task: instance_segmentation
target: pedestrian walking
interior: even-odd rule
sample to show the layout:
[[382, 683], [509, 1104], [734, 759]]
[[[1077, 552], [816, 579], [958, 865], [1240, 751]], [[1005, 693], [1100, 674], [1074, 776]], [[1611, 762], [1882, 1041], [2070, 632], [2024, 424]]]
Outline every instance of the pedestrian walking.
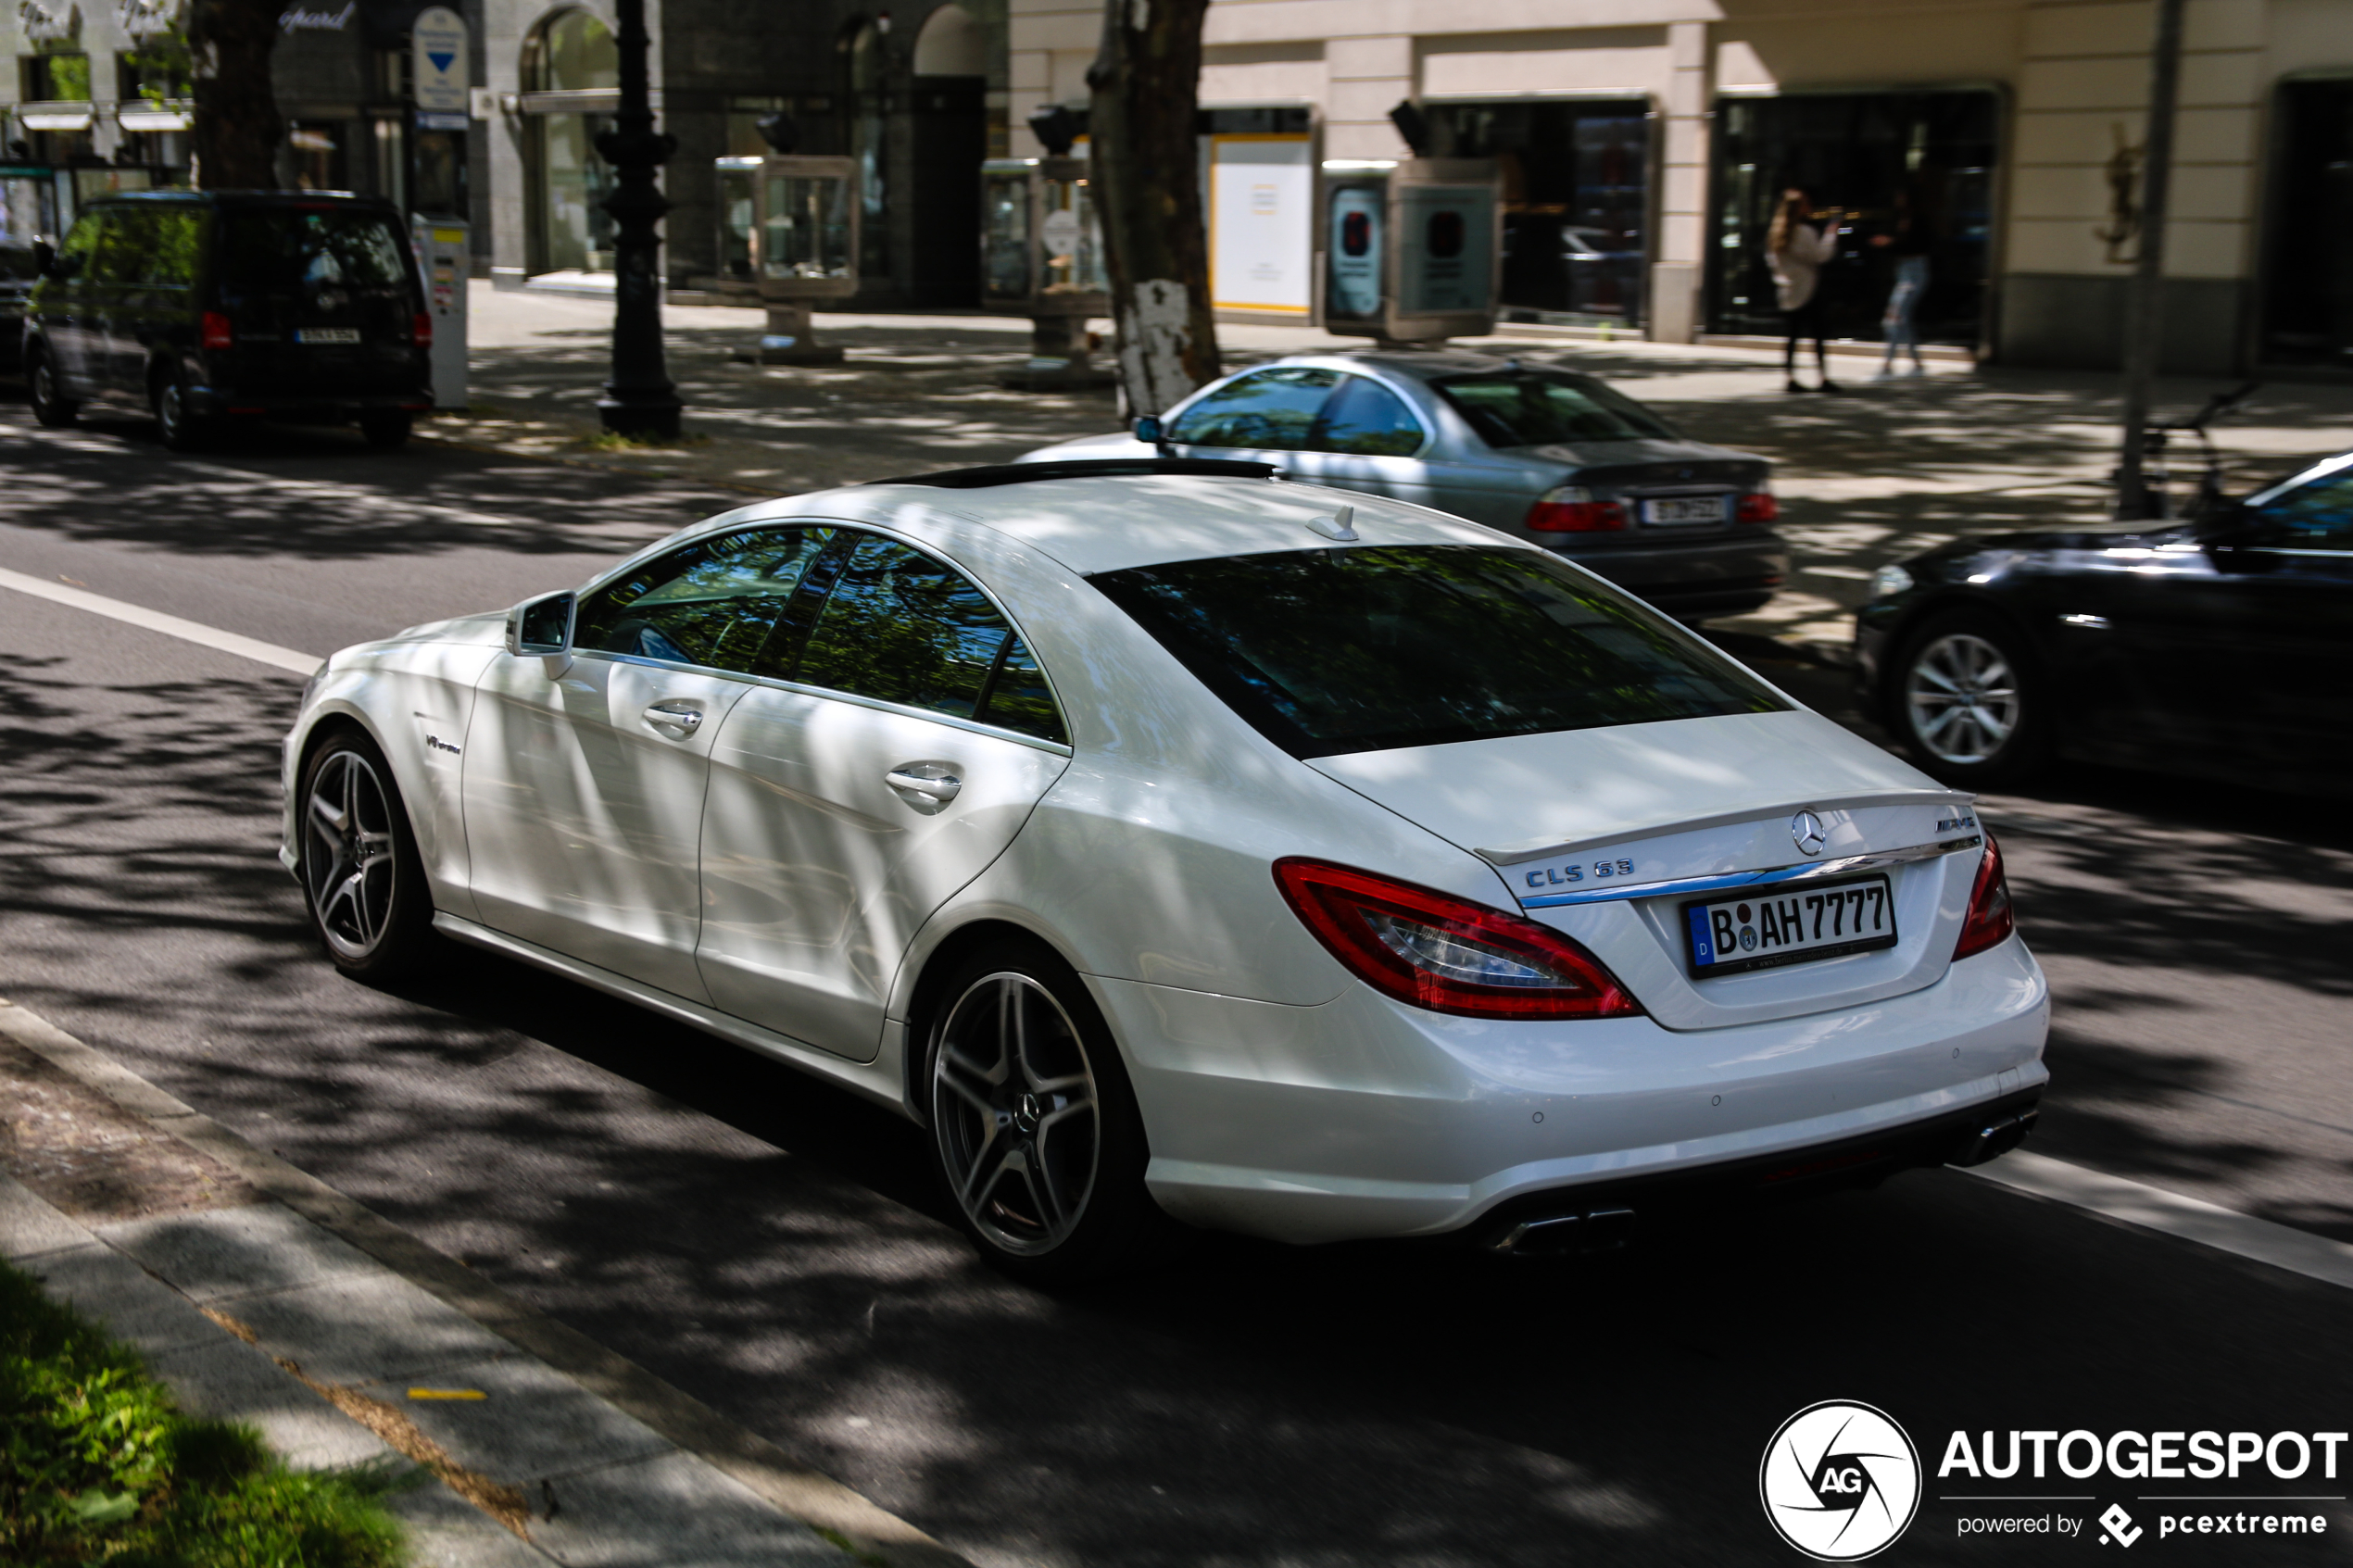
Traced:
[[1882, 320], [1886, 342], [1883, 362], [1874, 380], [1887, 380], [1895, 376], [1898, 349], [1909, 351], [1912, 376], [1925, 374], [1919, 350], [1916, 318], [1920, 300], [1930, 282], [1930, 256], [1934, 241], [1933, 228], [1914, 188], [1908, 185], [1898, 193], [1896, 220], [1892, 232], [1872, 237], [1871, 245], [1885, 249], [1894, 262], [1894, 279]]
[[1768, 260], [1786, 332], [1784, 362], [1787, 393], [1801, 393], [1807, 390], [1796, 378], [1795, 366], [1800, 340], [1809, 337], [1813, 340], [1819, 392], [1835, 395], [1843, 390], [1828, 377], [1819, 287], [1820, 270], [1836, 256], [1839, 208], [1815, 214], [1806, 192], [1793, 186], [1784, 191], [1767, 234]]

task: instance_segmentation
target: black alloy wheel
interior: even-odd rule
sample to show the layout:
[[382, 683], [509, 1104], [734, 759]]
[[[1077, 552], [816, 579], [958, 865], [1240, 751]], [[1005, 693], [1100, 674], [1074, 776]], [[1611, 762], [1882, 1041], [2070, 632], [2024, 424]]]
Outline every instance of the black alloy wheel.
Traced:
[[63, 397], [52, 358], [45, 348], [34, 348], [27, 372], [32, 408], [39, 424], [53, 428], [68, 426], [75, 422], [79, 410], [79, 404]]
[[359, 418], [359, 428], [368, 447], [380, 451], [398, 450], [407, 443], [412, 429], [411, 416], [405, 411], [370, 411]]
[[321, 744], [305, 768], [299, 787], [298, 869], [313, 931], [339, 971], [371, 982], [392, 979], [415, 970], [431, 945], [433, 910], [430, 891], [397, 785], [381, 751], [365, 734], [346, 729]]
[[151, 394], [151, 403], [161, 444], [169, 450], [178, 453], [194, 452], [207, 445], [210, 431], [209, 422], [190, 412], [182, 379], [176, 371], [167, 369], [155, 374]]
[[961, 963], [941, 992], [925, 1036], [923, 1082], [937, 1168], [964, 1227], [993, 1267], [1026, 1284], [1068, 1285], [1130, 1267], [1176, 1229], [1152, 1202], [1142, 1183], [1149, 1153], [1131, 1086], [1108, 1027], [1073, 970], [1039, 942], [1011, 939], [991, 945]]
[[1966, 608], [1933, 617], [1905, 639], [1888, 688], [1891, 725], [1923, 770], [1949, 784], [1974, 789], [2012, 783], [2034, 773], [2049, 758], [2051, 716], [2040, 666], [2024, 633], [1999, 615]]

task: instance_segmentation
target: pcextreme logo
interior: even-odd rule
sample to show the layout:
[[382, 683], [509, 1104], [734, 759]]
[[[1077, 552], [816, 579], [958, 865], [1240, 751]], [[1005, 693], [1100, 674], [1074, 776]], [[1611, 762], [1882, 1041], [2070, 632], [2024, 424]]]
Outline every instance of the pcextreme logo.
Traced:
[[1759, 1474], [1760, 1494], [1768, 1521], [1789, 1545], [1816, 1561], [1841, 1562], [1868, 1559], [1895, 1542], [1911, 1524], [1920, 1501], [1922, 1470], [1918, 1452], [1903, 1429], [1882, 1411], [1856, 1401], [1830, 1400], [1811, 1405], [1785, 1421], [1768, 1444]]

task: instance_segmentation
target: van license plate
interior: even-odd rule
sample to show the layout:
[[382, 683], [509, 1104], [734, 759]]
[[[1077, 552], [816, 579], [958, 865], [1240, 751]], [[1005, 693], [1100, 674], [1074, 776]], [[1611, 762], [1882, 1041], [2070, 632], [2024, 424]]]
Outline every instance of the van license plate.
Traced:
[[1650, 525], [1680, 526], [1722, 523], [1726, 516], [1726, 498], [1719, 496], [1650, 499], [1642, 503], [1642, 521]]
[[296, 335], [297, 343], [325, 345], [356, 345], [361, 340], [359, 329], [346, 328], [313, 328], [297, 330]]
[[1764, 888], [1745, 897], [1684, 904], [1691, 972], [1696, 977], [1722, 975], [1894, 947], [1897, 939], [1889, 879], [1881, 874], [1822, 884], [1795, 884], [1784, 889]]

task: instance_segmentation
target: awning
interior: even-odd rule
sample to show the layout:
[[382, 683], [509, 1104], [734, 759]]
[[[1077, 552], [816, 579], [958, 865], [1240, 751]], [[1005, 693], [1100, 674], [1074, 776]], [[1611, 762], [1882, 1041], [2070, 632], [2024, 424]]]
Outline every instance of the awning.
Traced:
[[126, 132], [181, 132], [189, 129], [192, 117], [187, 110], [148, 107], [136, 109], [125, 108], [118, 111], [117, 119], [120, 129]]
[[83, 131], [91, 127], [93, 117], [92, 107], [85, 104], [75, 106], [45, 105], [19, 107], [17, 117], [23, 127], [31, 131], [52, 132]]

